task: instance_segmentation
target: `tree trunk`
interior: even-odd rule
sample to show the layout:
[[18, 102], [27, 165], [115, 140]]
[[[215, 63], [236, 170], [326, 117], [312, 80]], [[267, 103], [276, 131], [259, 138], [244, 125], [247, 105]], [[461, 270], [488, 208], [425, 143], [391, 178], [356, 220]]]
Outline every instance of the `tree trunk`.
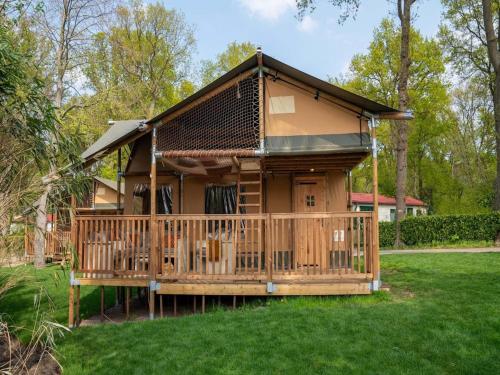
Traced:
[[494, 210], [499, 211], [500, 209], [500, 94], [500, 74], [496, 74], [495, 81], [494, 106], [495, 131], [496, 137], [496, 160], [497, 162], [495, 186], [495, 193]]
[[[398, 247], [402, 244], [400, 232], [400, 221], [405, 218], [406, 207], [405, 202], [407, 175], [407, 162], [409, 126], [407, 121], [400, 121], [397, 127], [396, 158], [396, 233], [395, 246]], [[411, 5], [414, 0], [405, 0], [403, 5], [402, 0], [398, 0], [398, 14], [401, 24], [400, 70], [398, 83], [399, 111], [407, 111], [409, 99], [407, 90], [409, 76], [410, 58], [409, 54], [410, 50]]]
[[[61, 109], [64, 93], [64, 78], [68, 61], [68, 57], [66, 45], [67, 41], [66, 34], [66, 29], [69, 18], [70, 10], [69, 12], [70, 4], [69, 0], [64, 0], [63, 7], [61, 14], [58, 44], [56, 54], [56, 87], [54, 95], [54, 105], [58, 110]], [[48, 183], [45, 187], [41, 197], [39, 198], [36, 213], [36, 222], [34, 248], [35, 267], [43, 267], [45, 264], [45, 243], [47, 219], [47, 204], [48, 198], [52, 189], [52, 184]], [[49, 161], [50, 165], [49, 173], [53, 174], [57, 173], [57, 167], [54, 161]], [[58, 142], [53, 137], [52, 142]]]
[[36, 220], [36, 224], [34, 232], [34, 266], [37, 268], [41, 268], [45, 266], [45, 238], [47, 222], [47, 211], [46, 213], [47, 200], [50, 193], [50, 188], [48, 184], [40, 197], [37, 203], [38, 203], [36, 213], [37, 213]]
[[[498, 47], [499, 45], [499, 35], [495, 31], [491, 0], [482, 0], [482, 6], [484, 26], [486, 36], [488, 59], [493, 69], [495, 77], [493, 97], [494, 105], [495, 132], [496, 136], [496, 150], [497, 172], [494, 189], [495, 191], [495, 199], [493, 207], [496, 211], [500, 210], [500, 51]], [[500, 26], [497, 32], [500, 33]]]

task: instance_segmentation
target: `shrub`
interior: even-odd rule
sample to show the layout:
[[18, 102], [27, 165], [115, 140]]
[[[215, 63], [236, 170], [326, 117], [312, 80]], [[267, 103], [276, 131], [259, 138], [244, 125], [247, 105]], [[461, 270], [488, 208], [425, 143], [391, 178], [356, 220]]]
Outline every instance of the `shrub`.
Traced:
[[[497, 232], [500, 231], [500, 213], [491, 213], [489, 214], [432, 216], [422, 216], [405, 218], [401, 223], [401, 238], [404, 244], [409, 246], [434, 243], [449, 243], [465, 241], [495, 241]], [[380, 223], [379, 238], [381, 247], [389, 247], [394, 245], [395, 239], [395, 222], [384, 222]]]
[[393, 246], [395, 241], [395, 223], [393, 222], [380, 222], [379, 225], [379, 237], [380, 247], [384, 248]]

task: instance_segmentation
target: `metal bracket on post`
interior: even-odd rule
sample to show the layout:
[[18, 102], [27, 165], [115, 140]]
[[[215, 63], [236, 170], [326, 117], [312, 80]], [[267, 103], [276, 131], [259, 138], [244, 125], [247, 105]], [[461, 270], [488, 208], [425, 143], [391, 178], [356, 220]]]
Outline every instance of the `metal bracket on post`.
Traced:
[[154, 280], [150, 280], [149, 285], [150, 292], [151, 291], [159, 291], [160, 289], [160, 283]]
[[70, 284], [71, 286], [75, 286], [80, 285], [80, 280], [75, 279], [75, 276], [74, 271], [71, 271], [70, 274]]
[[276, 285], [273, 284], [273, 282], [267, 282], [267, 287], [266, 289], [267, 293], [271, 294], [275, 292], [276, 292], [277, 288]]
[[[152, 146], [151, 158], [151, 162], [152, 164], [156, 164], [156, 145], [154, 142]], [[157, 134], [157, 128], [155, 127], [154, 126], [152, 131], [153, 133], [153, 137], [156, 138]]]
[[381, 280], [373, 280], [373, 281], [369, 283], [370, 289], [372, 291], [379, 291], [380, 289], [381, 284]]

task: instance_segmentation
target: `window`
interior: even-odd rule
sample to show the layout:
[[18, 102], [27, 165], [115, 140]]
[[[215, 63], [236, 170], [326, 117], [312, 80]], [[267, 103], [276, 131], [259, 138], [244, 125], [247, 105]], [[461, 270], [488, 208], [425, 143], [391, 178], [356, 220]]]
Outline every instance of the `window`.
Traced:
[[[150, 184], [138, 184], [134, 186], [133, 199], [133, 209], [134, 214], [150, 214]], [[172, 214], [172, 189], [171, 185], [159, 185], [156, 190], [157, 208], [157, 214]]]
[[105, 188], [103, 187], [98, 187], [96, 193], [97, 196], [101, 196], [105, 195]]
[[372, 211], [373, 209], [373, 207], [372, 206], [362, 205], [360, 206], [359, 207], [359, 211]]
[[407, 207], [406, 211], [406, 215], [409, 216], [413, 216], [413, 207]]
[[396, 209], [390, 209], [390, 221], [395, 221], [396, 219]]
[[315, 205], [315, 196], [313, 195], [307, 195], [306, 198], [306, 203], [307, 207], [314, 207]]

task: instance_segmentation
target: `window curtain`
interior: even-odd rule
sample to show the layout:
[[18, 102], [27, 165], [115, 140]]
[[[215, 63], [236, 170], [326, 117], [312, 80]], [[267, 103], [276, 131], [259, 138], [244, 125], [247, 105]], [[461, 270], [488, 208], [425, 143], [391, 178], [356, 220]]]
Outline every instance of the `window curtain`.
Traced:
[[236, 195], [237, 197], [236, 185], [225, 186], [215, 185], [207, 185], [205, 188], [205, 214], [234, 214], [236, 211]]
[[[215, 185], [207, 185], [205, 188], [205, 214], [232, 214], [236, 213], [236, 205], [237, 189], [236, 185], [225, 186]], [[218, 234], [219, 228], [219, 223], [210, 221], [209, 224], [209, 231], [215, 230]], [[225, 222], [221, 221], [222, 230], [225, 230]], [[227, 230], [231, 232], [231, 224], [229, 221]], [[215, 224], [215, 228], [211, 227]]]
[[[173, 203], [172, 194], [172, 185], [161, 185], [157, 187], [157, 214], [172, 214], [172, 207]], [[151, 202], [150, 185], [148, 184], [138, 184], [134, 186], [134, 191], [133, 193], [134, 197], [142, 197], [142, 208], [143, 214], [150, 214], [150, 200]]]

